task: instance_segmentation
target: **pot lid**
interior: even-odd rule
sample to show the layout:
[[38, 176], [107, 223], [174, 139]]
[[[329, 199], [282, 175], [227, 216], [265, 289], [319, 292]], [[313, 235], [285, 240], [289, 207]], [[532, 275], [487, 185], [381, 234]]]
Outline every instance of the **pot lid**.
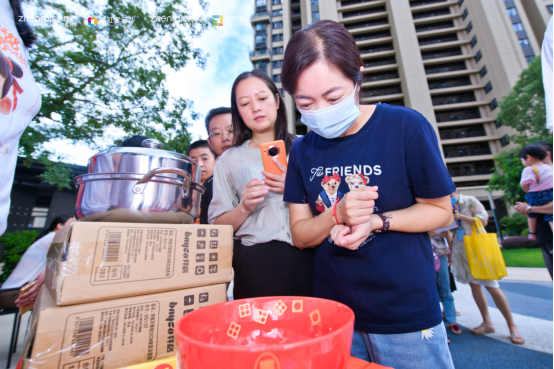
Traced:
[[90, 158], [88, 162], [93, 161], [97, 158], [107, 156], [118, 155], [145, 156], [149, 156], [159, 158], [166, 158], [176, 160], [189, 162], [198, 165], [193, 159], [184, 154], [163, 150], [163, 143], [155, 139], [145, 139], [142, 143], [142, 147], [112, 147], [99, 152]]

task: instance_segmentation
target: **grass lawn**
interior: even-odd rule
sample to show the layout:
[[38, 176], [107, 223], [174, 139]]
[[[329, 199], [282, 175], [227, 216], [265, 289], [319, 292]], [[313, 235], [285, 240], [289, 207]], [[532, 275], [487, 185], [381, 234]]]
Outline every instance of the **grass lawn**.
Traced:
[[506, 267], [539, 267], [544, 268], [545, 266], [544, 261], [542, 256], [542, 252], [540, 248], [525, 248], [523, 249], [501, 249], [505, 261]]

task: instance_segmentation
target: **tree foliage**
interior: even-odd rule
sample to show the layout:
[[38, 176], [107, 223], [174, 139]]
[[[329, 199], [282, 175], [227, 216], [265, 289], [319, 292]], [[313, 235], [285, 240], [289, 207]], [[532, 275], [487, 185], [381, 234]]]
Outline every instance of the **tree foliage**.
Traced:
[[503, 199], [512, 204], [518, 201], [524, 201], [524, 193], [519, 184], [521, 177], [521, 173], [524, 168], [517, 155], [521, 148], [533, 142], [541, 141], [552, 142], [552, 134], [546, 127], [546, 110], [540, 56], [531, 61], [527, 69], [525, 69], [509, 95], [505, 96], [499, 104], [500, 111], [496, 118], [504, 125], [514, 128], [518, 133], [509, 136], [510, 141], [517, 144], [516, 148], [501, 153], [495, 157], [495, 170], [488, 185], [491, 190], [504, 190]]
[[[192, 18], [184, 0], [157, 0], [151, 1], [109, 0], [105, 2], [90, 0], [77, 0], [65, 5], [57, 1], [35, 0], [33, 4], [38, 8], [38, 14], [52, 17], [50, 22], [42, 22], [34, 28], [39, 38], [30, 53], [30, 63], [36, 80], [42, 91], [42, 106], [33, 123], [27, 128], [20, 142], [20, 155], [47, 163], [46, 157], [52, 154], [44, 149], [43, 143], [56, 138], [63, 138], [86, 144], [93, 148], [99, 148], [98, 139], [114, 133], [133, 135], [143, 134], [163, 141], [166, 149], [183, 152], [191, 140], [187, 129], [186, 111], [193, 121], [199, 118], [192, 109], [192, 102], [181, 98], [170, 98], [166, 85], [168, 72], [180, 70], [191, 61], [204, 68], [207, 56], [201, 50], [192, 47], [191, 41], [210, 25], [204, 18]], [[63, 187], [68, 187], [67, 167], [50, 163], [43, 177], [45, 181]], [[204, 10], [207, 4], [200, 0]]]
[[25, 252], [31, 245], [40, 231], [30, 231], [26, 230], [24, 231], [7, 232], [0, 236], [0, 244], [4, 245], [4, 253], [2, 257], [2, 261], [4, 265], [2, 269], [2, 275], [0, 275], [0, 284], [6, 280], [17, 265]]

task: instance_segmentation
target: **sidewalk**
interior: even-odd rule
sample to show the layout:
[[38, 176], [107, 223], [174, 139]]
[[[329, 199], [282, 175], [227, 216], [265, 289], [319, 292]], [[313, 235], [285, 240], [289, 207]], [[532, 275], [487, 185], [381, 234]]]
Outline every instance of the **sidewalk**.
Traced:
[[548, 271], [545, 267], [539, 268], [515, 267], [506, 267], [508, 275], [501, 280], [504, 281], [514, 281], [537, 282], [553, 282]]

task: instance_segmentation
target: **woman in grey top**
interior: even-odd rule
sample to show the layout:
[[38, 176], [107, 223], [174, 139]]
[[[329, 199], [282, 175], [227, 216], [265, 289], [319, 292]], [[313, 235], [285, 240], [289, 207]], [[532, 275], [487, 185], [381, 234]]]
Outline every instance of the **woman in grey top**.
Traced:
[[260, 148], [263, 143], [279, 140], [284, 140], [287, 155], [296, 136], [287, 133], [287, 115], [285, 105], [272, 80], [263, 72], [259, 70], [239, 74], [233, 85], [231, 97], [232, 118], [234, 134], [233, 147], [227, 150], [219, 159], [214, 168], [213, 197], [208, 213], [209, 222], [213, 224], [228, 224], [233, 226], [235, 236], [240, 239], [243, 246], [236, 258], [234, 288], [234, 299], [269, 296], [311, 296], [314, 249], [300, 250], [293, 245], [290, 231], [288, 203], [283, 202], [286, 168], [274, 159], [282, 171], [282, 175], [275, 175], [264, 171]]

